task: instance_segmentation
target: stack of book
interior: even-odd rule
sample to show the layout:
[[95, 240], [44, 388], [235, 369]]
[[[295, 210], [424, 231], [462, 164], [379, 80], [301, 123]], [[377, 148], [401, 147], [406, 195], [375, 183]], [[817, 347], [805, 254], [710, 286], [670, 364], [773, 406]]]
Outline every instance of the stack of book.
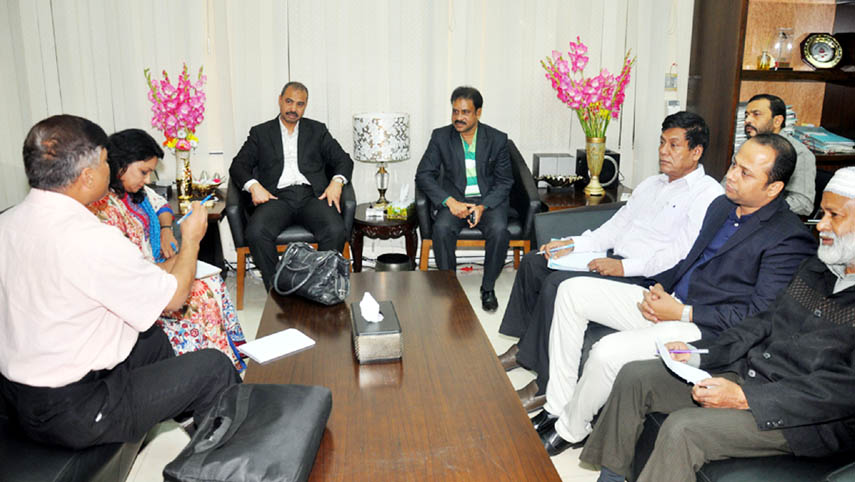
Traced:
[[[738, 104], [736, 116], [736, 121], [734, 143], [734, 151], [735, 153], [747, 138], [744, 131], [744, 119], [747, 102], [742, 102]], [[794, 136], [794, 127], [797, 123], [798, 120], [796, 114], [790, 105], [787, 105], [785, 126], [782, 130], [782, 132], [792, 136]]]
[[855, 152], [855, 142], [851, 139], [835, 134], [822, 127], [796, 126], [794, 130], [794, 137], [802, 142], [813, 151], [821, 153], [851, 153]]

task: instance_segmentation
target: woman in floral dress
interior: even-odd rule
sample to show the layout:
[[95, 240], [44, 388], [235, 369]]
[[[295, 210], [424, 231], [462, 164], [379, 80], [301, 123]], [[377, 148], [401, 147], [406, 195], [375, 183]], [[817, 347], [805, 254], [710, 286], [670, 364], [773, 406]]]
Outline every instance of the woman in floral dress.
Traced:
[[[154, 139], [143, 130], [129, 129], [110, 135], [107, 149], [111, 175], [110, 187], [106, 196], [88, 207], [104, 223], [115, 226], [139, 248], [145, 258], [168, 271], [173, 267], [178, 244], [173, 234], [173, 214], [166, 200], [146, 186], [158, 162], [163, 156], [163, 151]], [[229, 356], [238, 370], [245, 368], [235, 346], [246, 342], [233, 305], [221, 276], [215, 275], [194, 281], [184, 307], [175, 311], [164, 311], [157, 321], [167, 335], [177, 355], [205, 348], [216, 348]]]

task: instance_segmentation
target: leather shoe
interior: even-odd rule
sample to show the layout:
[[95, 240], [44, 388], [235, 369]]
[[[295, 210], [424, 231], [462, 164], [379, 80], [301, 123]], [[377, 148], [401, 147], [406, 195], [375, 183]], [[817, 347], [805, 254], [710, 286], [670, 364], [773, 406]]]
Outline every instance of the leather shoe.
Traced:
[[502, 366], [505, 371], [509, 371], [520, 366], [517, 362], [517, 354], [519, 351], [518, 344], [513, 344], [508, 350], [499, 356], [499, 360]]
[[498, 301], [495, 295], [495, 290], [481, 290], [481, 295], [482, 307], [485, 311], [490, 312], [495, 312], [498, 307]]
[[551, 414], [545, 410], [543, 410], [537, 415], [530, 419], [532, 423], [535, 430], [540, 434], [553, 428], [555, 424], [558, 419], [558, 416]]
[[554, 428], [547, 431], [540, 433], [541, 440], [549, 456], [556, 456], [563, 452], [569, 448], [581, 448], [584, 444], [584, 440], [576, 443], [572, 443], [565, 440], [559, 435], [557, 433]]
[[529, 413], [541, 408], [545, 404], [546, 396], [544, 395], [537, 396], [538, 386], [535, 380], [532, 380], [531, 382], [521, 389], [516, 391], [521, 401], [523, 408]]

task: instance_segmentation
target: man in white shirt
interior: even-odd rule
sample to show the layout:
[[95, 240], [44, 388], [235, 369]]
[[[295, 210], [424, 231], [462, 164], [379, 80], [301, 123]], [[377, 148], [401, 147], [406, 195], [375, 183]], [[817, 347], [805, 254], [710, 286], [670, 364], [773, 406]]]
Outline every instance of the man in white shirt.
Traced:
[[271, 289], [277, 263], [276, 238], [286, 227], [296, 224], [302, 225], [314, 235], [320, 250], [343, 250], [347, 235], [341, 213], [340, 199], [343, 187], [352, 175], [353, 162], [322, 123], [303, 117], [308, 101], [308, 89], [300, 82], [289, 82], [283, 88], [279, 98], [280, 114], [274, 119], [252, 127], [246, 141], [234, 159], [229, 171], [234, 183], [251, 194], [253, 203], [256, 207], [249, 220], [246, 230], [247, 242], [254, 262], [261, 272], [266, 288]]
[[[566, 279], [577, 276], [600, 276], [634, 283], [672, 267], [687, 254], [699, 231], [708, 205], [724, 191], [717, 182], [705, 173], [700, 161], [709, 140], [709, 130], [703, 118], [690, 112], [679, 112], [664, 118], [660, 139], [659, 158], [660, 174], [649, 177], [640, 183], [625, 206], [599, 228], [568, 239], [550, 242], [539, 249], [547, 255], [531, 253], [525, 256], [517, 273], [509, 302], [499, 331], [503, 334], [520, 337], [520, 341], [500, 357], [506, 370], [516, 367], [517, 363], [538, 373], [538, 379], [519, 391], [527, 411], [539, 408], [545, 401], [544, 391], [548, 380], [548, 340], [558, 285]], [[557, 271], [547, 268], [548, 257], [561, 257], [571, 252], [599, 252], [611, 251], [612, 256], [594, 260], [589, 265], [590, 272]]]
[[[793, 212], [803, 216], [808, 216], [812, 214], [814, 209], [816, 166], [815, 155], [801, 142], [781, 130], [786, 126], [786, 105], [782, 99], [774, 95], [768, 94], [758, 94], [751, 98], [746, 107], [744, 121], [744, 133], [750, 138], [760, 134], [776, 133], [780, 135], [789, 141], [795, 150], [797, 158], [795, 171], [786, 186], [785, 199]], [[722, 179], [723, 185], [726, 179]]]
[[41, 121], [31, 129], [24, 143], [24, 165], [31, 189], [25, 200], [0, 217], [0, 394], [14, 411], [21, 429], [34, 440], [76, 448], [106, 443], [136, 441], [158, 422], [191, 413], [198, 423], [226, 387], [241, 382], [229, 359], [217, 350], [202, 350], [176, 358], [164, 332], [154, 324], [161, 312], [183, 306], [194, 278], [199, 243], [207, 228], [206, 208], [194, 202], [192, 213], [181, 223], [182, 243], [171, 274], [144, 259], [140, 251], [115, 228], [101, 223], [85, 206], [105, 195], [110, 177], [104, 131], [89, 120], [62, 114]]

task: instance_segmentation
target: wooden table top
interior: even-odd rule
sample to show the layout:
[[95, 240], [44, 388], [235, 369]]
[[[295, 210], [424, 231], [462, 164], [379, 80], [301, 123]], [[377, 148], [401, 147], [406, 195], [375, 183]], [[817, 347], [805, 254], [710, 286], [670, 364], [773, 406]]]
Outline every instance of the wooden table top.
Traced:
[[[451, 271], [352, 273], [351, 294], [346, 302], [329, 308], [298, 298], [269, 295], [258, 332], [259, 337], [295, 326], [317, 342], [313, 348], [262, 366], [250, 361], [245, 380], [250, 383], [289, 383], [327, 386], [332, 392], [333, 408], [311, 474], [311, 480], [560, 480], [474, 312], [455, 276]], [[402, 327], [403, 360], [391, 363], [359, 365], [353, 355], [349, 303], [360, 300], [367, 289], [379, 301], [392, 300]]]
[[583, 188], [572, 188], [564, 190], [555, 190], [551, 191], [545, 188], [539, 188], [538, 192], [540, 199], [547, 207], [548, 211], [567, 209], [601, 204], [605, 204], [619, 202], [621, 197], [624, 193], [631, 193], [633, 190], [621, 184], [619, 187], [606, 189], [603, 196], [597, 196], [589, 197], [584, 194]]

